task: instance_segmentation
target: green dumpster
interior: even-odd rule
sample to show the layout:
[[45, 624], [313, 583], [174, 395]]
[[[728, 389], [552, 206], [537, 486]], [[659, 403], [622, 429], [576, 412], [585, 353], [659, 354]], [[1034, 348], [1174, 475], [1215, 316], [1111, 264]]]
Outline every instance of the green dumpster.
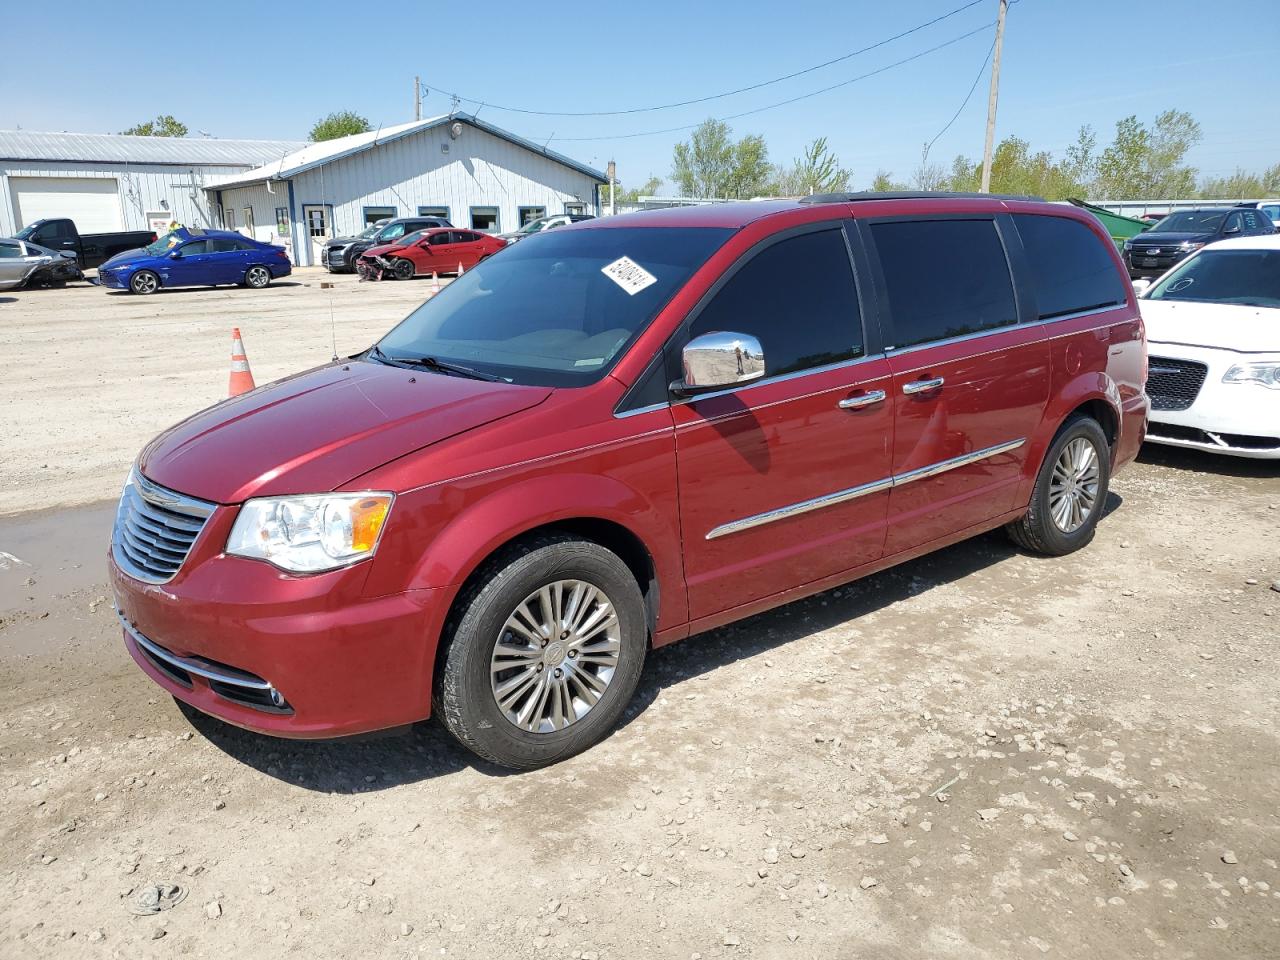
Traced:
[[1143, 232], [1154, 224], [1146, 220], [1120, 215], [1090, 204], [1080, 199], [1068, 198], [1068, 202], [1089, 212], [1099, 219], [1117, 246], [1122, 249], [1124, 241]]

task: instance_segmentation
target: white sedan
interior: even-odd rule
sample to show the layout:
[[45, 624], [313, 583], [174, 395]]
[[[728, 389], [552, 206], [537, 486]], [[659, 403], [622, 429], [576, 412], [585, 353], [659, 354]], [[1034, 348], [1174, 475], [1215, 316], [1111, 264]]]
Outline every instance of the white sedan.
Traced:
[[1280, 459], [1280, 234], [1224, 240], [1202, 248], [1150, 285], [1135, 283], [1142, 293], [1139, 302], [1146, 327], [1149, 350], [1148, 394], [1151, 401], [1148, 441], [1243, 457]]

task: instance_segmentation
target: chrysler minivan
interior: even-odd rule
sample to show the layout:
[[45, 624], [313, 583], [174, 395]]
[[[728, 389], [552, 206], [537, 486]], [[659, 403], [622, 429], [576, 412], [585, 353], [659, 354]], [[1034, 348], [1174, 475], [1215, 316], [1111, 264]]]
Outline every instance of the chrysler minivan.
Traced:
[[147, 444], [125, 484], [109, 553], [112, 582], [126, 646], [143, 671], [180, 701], [236, 725], [282, 737], [330, 737], [396, 727], [435, 716], [475, 754], [517, 769], [551, 764], [605, 737], [635, 692], [647, 651], [1004, 526], [1023, 549], [1056, 556], [1084, 547], [1095, 534], [1113, 472], [1137, 454], [1148, 413], [1143, 325], [1122, 263], [1098, 221], [1074, 207], [992, 196], [847, 194], [667, 210], [594, 220], [535, 235], [468, 271], [362, 353], [262, 387], [198, 413]]

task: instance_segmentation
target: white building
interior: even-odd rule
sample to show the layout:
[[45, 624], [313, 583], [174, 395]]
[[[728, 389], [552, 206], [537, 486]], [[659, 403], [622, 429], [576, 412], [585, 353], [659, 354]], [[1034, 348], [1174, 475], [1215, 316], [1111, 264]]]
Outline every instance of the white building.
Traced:
[[0, 236], [10, 236], [33, 220], [52, 217], [70, 217], [84, 233], [153, 229], [174, 219], [188, 226], [221, 226], [223, 213], [212, 205], [203, 187], [215, 178], [248, 170], [298, 150], [303, 144], [296, 141], [230, 140], [19, 131], [0, 131]]
[[432, 214], [448, 218], [454, 225], [495, 233], [510, 231], [539, 216], [567, 212], [599, 213], [599, 186], [607, 182], [603, 173], [471, 116], [456, 113], [309, 145], [250, 171], [224, 176], [203, 184], [211, 207], [222, 208], [225, 225], [289, 247], [295, 263], [308, 266], [319, 262], [319, 251], [330, 237], [355, 234], [381, 218]]

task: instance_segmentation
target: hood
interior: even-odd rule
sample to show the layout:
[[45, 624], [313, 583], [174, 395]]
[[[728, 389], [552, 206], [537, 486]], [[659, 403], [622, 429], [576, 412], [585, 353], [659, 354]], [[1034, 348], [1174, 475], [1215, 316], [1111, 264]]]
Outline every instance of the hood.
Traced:
[[326, 242], [326, 247], [343, 247], [357, 242], [366, 243], [370, 242], [369, 240], [356, 237], [356, 236], [343, 237], [333, 238]]
[[393, 252], [404, 247], [404, 245], [399, 243], [386, 243], [370, 247], [362, 252], [364, 256], [373, 257], [385, 255]]
[[1158, 232], [1147, 231], [1130, 239], [1133, 246], [1148, 246], [1175, 247], [1184, 242], [1207, 242], [1216, 236], [1216, 232], [1186, 232], [1180, 231]]
[[107, 260], [102, 265], [103, 267], [110, 268], [131, 260], [139, 258], [149, 258], [153, 255], [147, 253], [144, 248], [134, 248], [116, 254]]
[[337, 362], [293, 376], [208, 408], [163, 433], [144, 448], [138, 466], [149, 479], [186, 494], [219, 503], [237, 503], [254, 496], [326, 492], [406, 454], [537, 405], [550, 396], [550, 388], [509, 385], [353, 360]]
[[1177, 344], [1227, 350], [1244, 353], [1263, 353], [1280, 352], [1280, 308], [1272, 308], [1184, 301], [1138, 299], [1149, 343]]

